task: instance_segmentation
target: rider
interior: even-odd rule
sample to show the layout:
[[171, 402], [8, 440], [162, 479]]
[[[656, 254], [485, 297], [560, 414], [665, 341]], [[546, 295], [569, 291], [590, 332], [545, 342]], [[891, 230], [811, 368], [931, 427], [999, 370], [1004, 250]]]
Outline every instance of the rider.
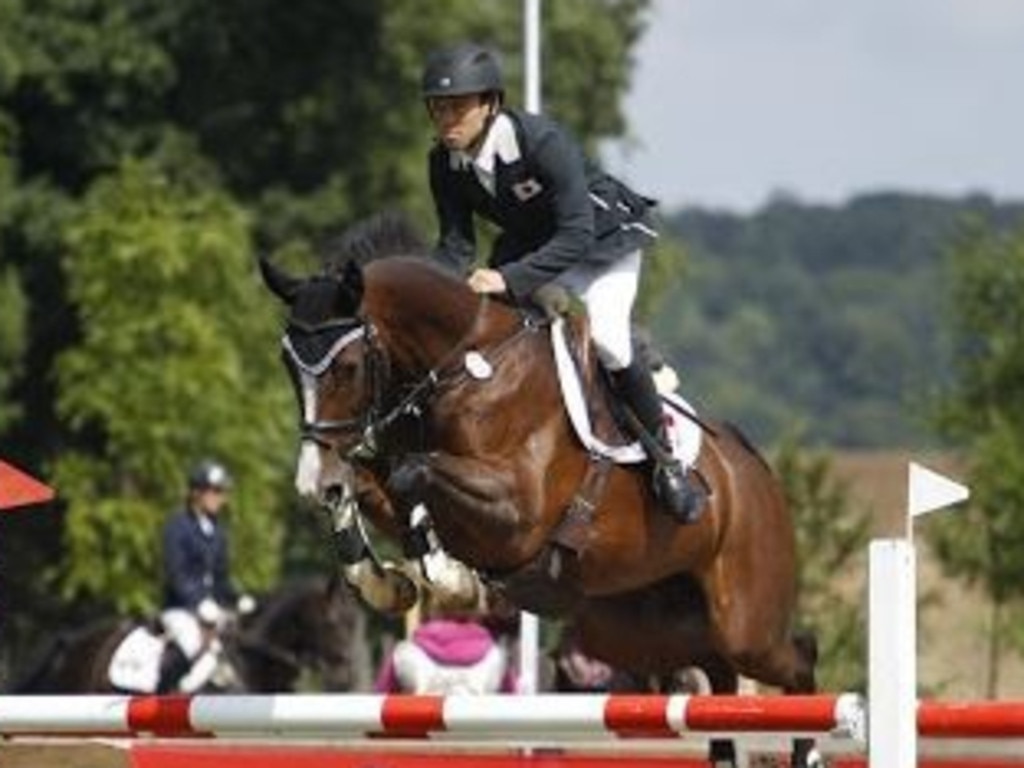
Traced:
[[630, 332], [630, 314], [638, 287], [642, 249], [657, 237], [649, 218], [650, 201], [588, 163], [578, 145], [561, 126], [548, 117], [505, 108], [502, 72], [494, 54], [478, 44], [465, 43], [431, 53], [422, 72], [421, 93], [438, 138], [429, 154], [429, 179], [440, 227], [435, 257], [462, 273], [468, 271], [475, 258], [474, 213], [500, 227], [488, 267], [470, 270], [467, 284], [482, 294], [508, 294], [516, 301], [530, 301], [541, 288], [553, 282], [579, 297], [587, 308], [597, 353], [616, 391], [636, 417], [633, 429], [652, 453], [654, 490], [662, 506], [684, 524], [698, 519], [704, 502], [703, 491], [689, 482], [683, 466], [672, 456], [660, 402], [649, 369], [634, 353]]
[[216, 461], [204, 460], [197, 464], [188, 475], [188, 490], [184, 507], [168, 519], [163, 531], [164, 606], [160, 619], [171, 640], [162, 661], [159, 691], [164, 692], [176, 689], [192, 693], [208, 682], [217, 666], [220, 649], [216, 634], [230, 611], [249, 612], [254, 607], [252, 597], [238, 593], [230, 579], [227, 535], [218, 517], [226, 502], [231, 480], [225, 467]]

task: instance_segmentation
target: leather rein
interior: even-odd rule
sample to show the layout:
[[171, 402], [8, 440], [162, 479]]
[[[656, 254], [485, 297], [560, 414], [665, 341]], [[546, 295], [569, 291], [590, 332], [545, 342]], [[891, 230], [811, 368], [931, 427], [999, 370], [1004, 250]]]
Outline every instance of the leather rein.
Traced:
[[[369, 317], [360, 315], [354, 320], [335, 320], [313, 326], [291, 321], [281, 342], [291, 365], [318, 378], [326, 372], [335, 358], [353, 343], [361, 340], [364, 348], [363, 359], [365, 406], [359, 415], [345, 419], [307, 419], [303, 416], [299, 425], [301, 440], [313, 442], [323, 448], [335, 449], [348, 461], [365, 461], [377, 456], [380, 437], [399, 419], [406, 415], [421, 418], [430, 399], [445, 387], [473, 372], [468, 372], [466, 363], [455, 363], [468, 352], [490, 301], [487, 294], [481, 294], [472, 322], [459, 340], [391, 406], [387, 407], [387, 386], [390, 380], [391, 362], [376, 326]], [[327, 354], [314, 365], [303, 362], [297, 355], [289, 335], [322, 333], [333, 328], [343, 329]], [[541, 325], [528, 316], [524, 316], [514, 333], [479, 354], [484, 359], [495, 359], [524, 334], [537, 330]], [[343, 451], [336, 446], [335, 437], [358, 433], [359, 439], [352, 447]]]

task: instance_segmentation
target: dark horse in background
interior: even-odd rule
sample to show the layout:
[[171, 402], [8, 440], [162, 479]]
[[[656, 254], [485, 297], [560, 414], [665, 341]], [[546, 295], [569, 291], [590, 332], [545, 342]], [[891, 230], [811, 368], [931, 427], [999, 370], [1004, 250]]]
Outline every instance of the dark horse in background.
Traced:
[[[343, 237], [356, 259], [340, 259], [313, 277], [293, 277], [264, 258], [260, 266], [266, 286], [289, 308], [283, 353], [300, 401], [302, 430], [296, 487], [334, 512], [347, 577], [378, 607], [381, 575], [390, 575], [351, 535], [363, 512], [387, 532], [407, 536], [413, 511], [425, 506], [444, 549], [521, 607], [545, 615], [572, 616], [588, 653], [636, 673], [662, 676], [691, 665], [703, 668], [715, 693], [735, 693], [740, 674], [790, 693], [814, 692], [816, 652], [813, 639], [793, 633], [797, 573], [793, 526], [780, 483], [762, 457], [734, 426], [707, 421], [696, 469], [710, 490], [709, 511], [694, 525], [681, 526], [656, 506], [643, 465], [600, 467], [574, 433], [562, 401], [547, 324], [502, 301], [473, 293], [460, 278], [429, 261], [422, 250], [402, 249], [395, 219], [379, 218], [359, 225]], [[603, 395], [595, 357], [583, 349], [582, 374], [596, 425], [615, 432], [612, 410]], [[810, 740], [798, 739], [792, 757], [795, 766], [819, 759]], [[731, 742], [712, 741], [712, 760], [731, 764], [735, 759]]]
[[[332, 691], [368, 689], [365, 628], [366, 612], [345, 587], [318, 578], [292, 581], [263, 597], [255, 613], [240, 618], [222, 634], [226, 658], [237, 678], [229, 690], [272, 693], [294, 691], [301, 678], [313, 686]], [[98, 620], [85, 628], [59, 634], [12, 689], [12, 693], [74, 693], [114, 691], [108, 675], [111, 658], [118, 643], [139, 625], [137, 621], [115, 618]]]

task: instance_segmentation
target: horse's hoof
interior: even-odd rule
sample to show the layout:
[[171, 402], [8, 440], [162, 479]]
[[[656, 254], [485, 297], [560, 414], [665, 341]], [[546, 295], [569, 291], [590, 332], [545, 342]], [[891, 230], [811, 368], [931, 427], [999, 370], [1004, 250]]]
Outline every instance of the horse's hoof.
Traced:
[[385, 563], [381, 574], [371, 582], [358, 584], [359, 597], [373, 610], [386, 615], [401, 616], [415, 606], [419, 599], [419, 589], [415, 582], [395, 564]]
[[407, 574], [402, 567], [393, 563], [384, 564], [385, 576], [390, 583], [394, 592], [394, 602], [398, 611], [403, 614], [413, 608], [418, 602], [420, 598], [420, 590], [415, 580]]

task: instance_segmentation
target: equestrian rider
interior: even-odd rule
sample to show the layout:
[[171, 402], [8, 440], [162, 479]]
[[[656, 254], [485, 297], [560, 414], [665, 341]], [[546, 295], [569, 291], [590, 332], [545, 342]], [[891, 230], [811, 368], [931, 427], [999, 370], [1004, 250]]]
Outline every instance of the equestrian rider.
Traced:
[[164, 602], [161, 621], [171, 640], [163, 658], [159, 691], [164, 692], [177, 689], [187, 693], [198, 690], [209, 681], [218, 664], [220, 647], [215, 634], [231, 611], [248, 612], [254, 608], [252, 598], [238, 593], [230, 579], [227, 535], [218, 517], [226, 503], [231, 481], [226, 469], [218, 462], [207, 460], [197, 464], [188, 475], [188, 490], [184, 507], [169, 518], [163, 530]]
[[[589, 163], [567, 130], [548, 117], [506, 108], [501, 68], [493, 52], [477, 44], [465, 43], [431, 53], [422, 74], [421, 92], [438, 139], [429, 153], [429, 178], [440, 230], [434, 257], [468, 277], [468, 285], [479, 294], [508, 294], [516, 301], [530, 301], [541, 287], [554, 283], [580, 298], [586, 307], [597, 352], [617, 394], [635, 414], [637, 437], [656, 447], [653, 477], [654, 491], [662, 507], [684, 524], [698, 519], [704, 500], [703, 491], [691, 484], [681, 463], [672, 456], [661, 405], [648, 367], [634, 354], [629, 318], [638, 287], [642, 249], [656, 238], [648, 213], [653, 203]], [[492, 222], [501, 230], [486, 268], [469, 269], [475, 260], [474, 213]]]

